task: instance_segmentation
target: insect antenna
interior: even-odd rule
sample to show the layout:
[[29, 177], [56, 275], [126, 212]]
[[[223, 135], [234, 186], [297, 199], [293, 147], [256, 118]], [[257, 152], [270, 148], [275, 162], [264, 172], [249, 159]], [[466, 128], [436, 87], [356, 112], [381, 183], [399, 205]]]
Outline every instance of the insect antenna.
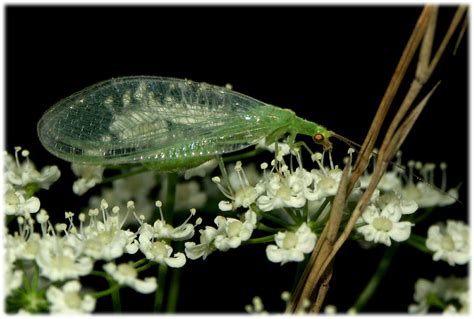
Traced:
[[[431, 183], [427, 181], [422, 177], [412, 172], [412, 176], [417, 180], [428, 185], [437, 191], [449, 197], [454, 200], [459, 204], [464, 205], [463, 202], [458, 199], [454, 196], [450, 194], [443, 189], [438, 187]], [[361, 145], [343, 136], [331, 131], [332, 136], [333, 136], [355, 150], [358, 154], [360, 151]], [[390, 161], [390, 165], [391, 164], [399, 169], [406, 174], [407, 168], [398, 162]], [[377, 151], [373, 151], [372, 154], [373, 156], [377, 156]]]
[[354, 149], [358, 152], [360, 151], [361, 147], [361, 145], [347, 138], [332, 131], [331, 132], [332, 136], [334, 136], [334, 137], [348, 145], [350, 147]]

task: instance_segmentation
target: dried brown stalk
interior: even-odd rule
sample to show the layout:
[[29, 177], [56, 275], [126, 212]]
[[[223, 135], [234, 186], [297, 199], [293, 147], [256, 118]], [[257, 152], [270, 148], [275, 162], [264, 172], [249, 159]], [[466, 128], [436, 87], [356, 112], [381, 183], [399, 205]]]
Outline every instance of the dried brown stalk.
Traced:
[[[407, 114], [424, 85], [431, 76], [467, 9], [463, 7], [458, 8], [453, 18], [450, 26], [433, 58], [431, 58], [437, 15], [437, 8], [432, 6], [426, 6], [423, 10], [414, 29], [379, 107], [362, 147], [350, 179], [347, 171], [349, 166], [347, 164], [341, 182], [330, 213], [330, 218], [322, 233], [293, 295], [292, 301], [286, 310], [290, 312], [297, 312], [301, 310], [304, 300], [313, 300], [313, 293], [318, 292], [316, 300], [311, 307], [311, 312], [318, 312], [322, 305], [329, 286], [335, 255], [349, 236], [357, 220], [361, 215], [378, 183], [385, 172], [391, 160], [401, 146], [435, 89], [437, 85]], [[356, 182], [366, 169], [378, 135], [390, 105], [421, 42], [421, 45], [416, 74], [405, 97], [385, 134], [377, 159], [371, 181], [369, 185], [354, 209], [349, 220], [340, 236], [336, 239], [340, 226], [342, 214], [347, 198]]]

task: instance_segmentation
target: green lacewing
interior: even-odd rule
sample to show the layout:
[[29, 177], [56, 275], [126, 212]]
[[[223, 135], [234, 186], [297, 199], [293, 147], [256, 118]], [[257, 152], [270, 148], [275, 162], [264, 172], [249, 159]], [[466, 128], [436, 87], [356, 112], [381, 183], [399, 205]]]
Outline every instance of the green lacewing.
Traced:
[[180, 171], [197, 166], [219, 155], [235, 152], [256, 144], [265, 137], [268, 144], [288, 134], [293, 142], [297, 134], [308, 135], [327, 149], [332, 148], [329, 138], [336, 134], [322, 126], [299, 117], [292, 111], [267, 104], [229, 89], [208, 84], [172, 78], [145, 76], [135, 76], [110, 79], [88, 87], [58, 102], [43, 115], [38, 124], [38, 133], [40, 141], [49, 152], [65, 160], [78, 163], [96, 165], [114, 165], [140, 163], [162, 171]]

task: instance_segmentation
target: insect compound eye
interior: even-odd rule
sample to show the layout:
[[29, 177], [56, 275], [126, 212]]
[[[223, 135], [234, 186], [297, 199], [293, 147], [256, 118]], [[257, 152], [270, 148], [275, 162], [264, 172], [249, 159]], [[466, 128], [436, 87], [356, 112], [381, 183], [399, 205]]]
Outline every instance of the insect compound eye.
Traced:
[[318, 133], [316, 134], [315, 134], [313, 138], [314, 138], [315, 142], [321, 143], [324, 139], [324, 136], [322, 134]]

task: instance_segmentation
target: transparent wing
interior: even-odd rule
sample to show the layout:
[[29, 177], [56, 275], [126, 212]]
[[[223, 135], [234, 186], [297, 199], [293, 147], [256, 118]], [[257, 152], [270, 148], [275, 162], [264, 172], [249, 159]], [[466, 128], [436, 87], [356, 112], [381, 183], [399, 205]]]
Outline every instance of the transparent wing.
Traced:
[[43, 116], [38, 125], [38, 133], [41, 141], [48, 150], [59, 157], [71, 161], [104, 164], [129, 163], [139, 161], [151, 161], [178, 158], [192, 154], [199, 156], [225, 153], [238, 150], [255, 143], [273, 129], [272, 121], [262, 119], [271, 115], [268, 111], [269, 106], [257, 100], [235, 92], [208, 84], [170, 78], [148, 77], [125, 77], [102, 82], [87, 88], [57, 103]]

